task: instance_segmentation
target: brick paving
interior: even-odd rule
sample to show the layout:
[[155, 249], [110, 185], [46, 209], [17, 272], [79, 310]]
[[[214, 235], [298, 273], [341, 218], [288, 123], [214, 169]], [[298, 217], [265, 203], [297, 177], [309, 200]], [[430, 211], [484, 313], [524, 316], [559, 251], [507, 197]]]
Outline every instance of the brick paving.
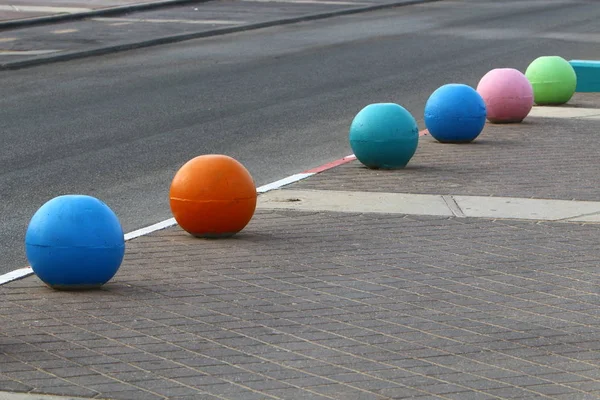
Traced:
[[116, 399], [269, 399], [385, 399], [389, 398], [450, 399], [532, 398], [575, 399], [600, 398], [600, 313], [598, 309], [598, 225], [358, 214], [259, 211], [247, 229], [234, 239], [209, 241], [194, 239], [176, 227], [128, 242], [126, 259], [117, 277], [102, 290], [87, 292], [57, 292], [43, 286], [37, 278], [31, 277], [0, 287], [0, 389]]
[[[357, 161], [323, 173], [311, 179], [293, 186], [294, 189], [321, 189], [359, 191], [372, 191], [432, 194], [473, 195], [599, 201], [600, 197], [598, 186], [598, 154], [600, 147], [598, 140], [599, 121], [538, 118], [529, 118], [522, 123], [509, 126], [487, 124], [481, 135], [471, 144], [452, 145], [439, 143], [430, 136], [421, 137], [417, 152], [404, 171], [370, 171]], [[577, 94], [569, 106], [584, 107], [594, 107], [593, 97], [589, 94]]]
[[[600, 399], [599, 224], [591, 224], [396, 215], [259, 210], [244, 232], [225, 240], [197, 240], [176, 227], [130, 241], [122, 267], [116, 277], [99, 291], [61, 292], [47, 288], [34, 276], [0, 286], [0, 390], [113, 399], [338, 399], [342, 400], [397, 399]], [[415, 166], [428, 157], [428, 166], [392, 172], [370, 171], [351, 164], [316, 175], [291, 187], [409, 191], [445, 193], [520, 195], [529, 184], [529, 195], [598, 200], [593, 160], [585, 158], [597, 148], [592, 137], [598, 121], [536, 120], [527, 124], [489, 128], [480, 145], [447, 146], [423, 141]], [[575, 158], [561, 158], [560, 137], [570, 142], [566, 152]], [[509, 154], [529, 157], [516, 167]], [[451, 164], [461, 158], [464, 171]], [[568, 179], [562, 170], [580, 173]], [[446, 168], [459, 174], [454, 182]]]

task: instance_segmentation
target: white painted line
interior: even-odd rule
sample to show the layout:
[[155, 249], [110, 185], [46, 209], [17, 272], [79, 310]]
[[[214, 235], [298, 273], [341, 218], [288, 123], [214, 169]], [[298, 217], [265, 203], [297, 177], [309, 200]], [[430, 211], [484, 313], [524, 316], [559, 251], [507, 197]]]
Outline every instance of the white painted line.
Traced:
[[257, 208], [266, 209], [289, 209], [303, 211], [320, 211], [366, 213], [401, 214], [420, 215], [453, 216], [454, 214], [447, 205], [442, 196], [436, 195], [408, 194], [376, 192], [360, 192], [325, 190], [286, 190], [273, 191], [259, 198]]
[[131, 232], [124, 235], [125, 241], [126, 241], [142, 236], [149, 234], [153, 232], [171, 227], [176, 225], [177, 223], [174, 218], [171, 218], [160, 222]]
[[92, 18], [93, 21], [102, 22], [114, 22], [137, 23], [179, 23], [183, 24], [224, 25], [237, 25], [246, 23], [245, 21], [223, 20], [195, 20], [173, 19], [149, 19], [127, 18], [102, 18]]
[[46, 6], [32, 6], [10, 5], [5, 5], [0, 5], [0, 11], [12, 11], [30, 13], [52, 13], [56, 14], [65, 13], [70, 14], [75, 13], [88, 12], [93, 10], [89, 8], [58, 7]]
[[23, 268], [15, 270], [0, 276], [0, 285], [22, 278], [29, 275], [33, 274], [33, 271], [30, 266], [25, 268]]
[[0, 55], [40, 55], [53, 53], [61, 51], [59, 50], [26, 50], [22, 51], [14, 50], [0, 50]]
[[286, 185], [302, 180], [314, 175], [314, 173], [300, 173], [288, 177], [260, 187], [256, 189], [258, 193], [265, 193], [272, 190], [278, 189]]
[[246, 2], [252, 2], [275, 3], [283, 3], [306, 4], [313, 4], [334, 5], [353, 5], [360, 6], [371, 5], [374, 3], [362, 2], [343, 1], [327, 0], [240, 0]]
[[14, 37], [11, 37], [7, 38], [0, 38], [0, 43], [1, 43], [11, 42], [16, 40], [18, 39]]
[[600, 117], [600, 109], [557, 106], [534, 106], [528, 116], [529, 117], [558, 118], [595, 118]]

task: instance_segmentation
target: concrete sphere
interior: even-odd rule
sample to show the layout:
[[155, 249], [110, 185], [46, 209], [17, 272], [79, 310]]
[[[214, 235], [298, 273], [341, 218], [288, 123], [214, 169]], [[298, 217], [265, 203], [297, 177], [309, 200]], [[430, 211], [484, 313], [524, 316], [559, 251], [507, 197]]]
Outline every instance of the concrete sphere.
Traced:
[[493, 123], [508, 123], [521, 122], [529, 113], [533, 106], [533, 90], [529, 81], [526, 76], [516, 69], [508, 68], [498, 68], [490, 71], [482, 77], [477, 87], [477, 91], [481, 96], [485, 102], [487, 113], [487, 119]]
[[533, 88], [534, 98], [535, 103], [539, 105], [558, 105], [566, 103], [571, 99], [575, 92], [577, 84], [577, 78], [575, 70], [569, 62], [563, 58], [558, 56], [544, 56], [536, 59], [530, 64], [525, 73]]
[[437, 89], [429, 98], [425, 106], [424, 117], [426, 126], [432, 137], [443, 143], [465, 143], [473, 141], [482, 131], [486, 120], [486, 106], [481, 96], [472, 87], [462, 84], [447, 84]]
[[415, 119], [407, 110], [398, 104], [390, 103], [375, 103], [367, 106], [358, 113], [353, 120], [349, 132], [349, 141], [354, 154], [359, 161], [369, 168], [380, 169], [397, 169], [405, 167], [416, 151], [418, 144], [418, 127]]
[[123, 230], [117, 217], [107, 205], [94, 197], [82, 195], [64, 195], [52, 199], [44, 204], [33, 216], [28, 226], [25, 238], [25, 248], [27, 257], [35, 274], [46, 284], [55, 289], [78, 289], [97, 288], [109, 281], [117, 272], [124, 256], [125, 247]]
[[195, 157], [182, 166], [176, 174], [171, 184], [170, 191], [170, 205], [173, 216], [182, 229], [194, 236], [205, 238], [213, 238], [230, 237], [243, 229], [250, 221], [256, 208], [257, 196], [256, 188], [252, 177], [243, 165], [233, 158], [224, 155], [212, 154]]

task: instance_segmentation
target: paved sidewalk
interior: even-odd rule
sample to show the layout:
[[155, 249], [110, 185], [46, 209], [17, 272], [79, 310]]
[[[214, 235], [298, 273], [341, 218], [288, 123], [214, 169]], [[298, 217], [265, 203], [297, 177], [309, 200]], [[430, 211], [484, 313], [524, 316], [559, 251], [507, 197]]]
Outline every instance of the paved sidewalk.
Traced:
[[[34, 276], [0, 286], [0, 390], [112, 399], [462, 399], [600, 399], [600, 321], [598, 289], [599, 223], [391, 214], [365, 209], [361, 212], [299, 211], [293, 201], [287, 209], [272, 209], [267, 200], [272, 192], [260, 196], [260, 206], [246, 230], [228, 240], [198, 240], [175, 227], [129, 241], [125, 260], [116, 278], [99, 291], [59, 292], [48, 289]], [[600, 201], [597, 185], [598, 119], [529, 118], [523, 125], [488, 126], [475, 144], [442, 145], [425, 136], [408, 168], [400, 171], [367, 171], [356, 160], [277, 191], [304, 190], [370, 192], [457, 195], [509, 196]], [[600, 109], [599, 95], [578, 96], [572, 103]]]

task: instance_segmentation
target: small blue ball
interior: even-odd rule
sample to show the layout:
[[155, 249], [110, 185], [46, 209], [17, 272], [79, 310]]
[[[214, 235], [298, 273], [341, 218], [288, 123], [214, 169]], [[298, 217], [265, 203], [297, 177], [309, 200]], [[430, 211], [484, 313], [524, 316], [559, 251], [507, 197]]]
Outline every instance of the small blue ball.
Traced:
[[416, 151], [418, 144], [418, 127], [415, 119], [407, 110], [398, 104], [390, 103], [377, 103], [366, 106], [358, 113], [352, 122], [349, 133], [349, 141], [354, 154], [361, 163], [370, 168], [389, 169], [397, 169], [405, 167]]
[[443, 143], [465, 143], [473, 141], [483, 130], [486, 119], [486, 108], [484, 100], [478, 92], [469, 86], [462, 84], [447, 84], [437, 89], [429, 98], [426, 104], [424, 114], [425, 125], [432, 137]]
[[96, 288], [106, 283], [116, 274], [124, 257], [125, 247], [123, 230], [117, 217], [109, 207], [96, 198], [83, 195], [66, 195], [56, 197], [45, 203], [34, 215], [29, 223], [25, 238], [25, 248], [27, 257], [33, 270], [40, 279], [49, 286], [56, 289], [79, 289]]

